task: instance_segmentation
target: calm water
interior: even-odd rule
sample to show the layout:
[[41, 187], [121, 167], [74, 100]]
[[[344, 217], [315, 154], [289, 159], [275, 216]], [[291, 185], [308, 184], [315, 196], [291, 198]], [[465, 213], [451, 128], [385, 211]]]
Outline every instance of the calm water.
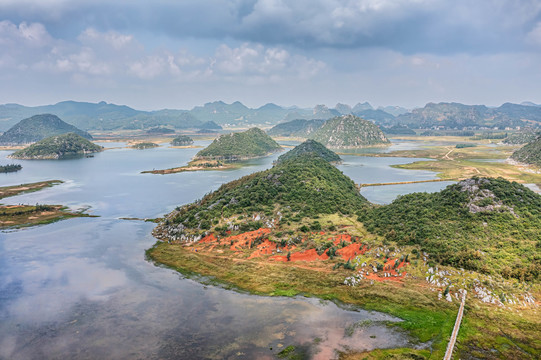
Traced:
[[[233, 359], [273, 358], [283, 345], [300, 344], [310, 358], [328, 359], [335, 355], [335, 349], [350, 348], [360, 350], [408, 345], [406, 335], [377, 323], [381, 320], [397, 320], [382, 314], [342, 308], [316, 299], [259, 297], [203, 285], [145, 260], [144, 253], [155, 241], [150, 234], [154, 224], [118, 219], [122, 217], [154, 217], [162, 215], [178, 205], [193, 201], [226, 182], [269, 167], [278, 155], [253, 161], [242, 169], [227, 171], [191, 172], [167, 175], [139, 174], [143, 170], [174, 167], [187, 163], [199, 149], [175, 149], [162, 147], [142, 151], [123, 148], [108, 150], [91, 158], [57, 161], [17, 161], [24, 169], [14, 174], [0, 174], [0, 186], [60, 178], [66, 183], [39, 192], [3, 199], [6, 204], [31, 203], [66, 204], [73, 208], [85, 208], [100, 218], [79, 218], [28, 229], [0, 232], [0, 359], [89, 358], [128, 358]], [[344, 156], [344, 163], [338, 167], [356, 182], [401, 181], [434, 178], [431, 172], [394, 169], [388, 165], [413, 161], [411, 159]], [[373, 202], [390, 202], [397, 195], [415, 191], [434, 190], [444, 187], [443, 182], [389, 187], [366, 188], [362, 193]], [[357, 330], [349, 337], [344, 330], [358, 321], [375, 320], [372, 326]], [[5, 158], [10, 152], [0, 151], [0, 163], [14, 162]], [[124, 145], [105, 143], [110, 148]], [[197, 142], [204, 146], [209, 142]]]

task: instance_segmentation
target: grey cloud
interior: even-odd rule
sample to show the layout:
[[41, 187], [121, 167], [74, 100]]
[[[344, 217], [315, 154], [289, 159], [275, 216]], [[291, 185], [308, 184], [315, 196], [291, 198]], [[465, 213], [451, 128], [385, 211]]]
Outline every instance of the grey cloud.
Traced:
[[426, 52], [435, 53], [492, 53], [523, 50], [532, 44], [527, 38], [541, 21], [541, 4], [535, 0], [514, 1], [510, 0], [449, 1], [437, 0], [297, 0], [293, 1], [277, 0], [197, 1], [190, 0], [178, 2], [119, 1], [115, 2], [87, 1], [74, 3], [66, 1], [36, 2], [30, 7], [27, 2], [6, 1], [0, 8], [12, 22], [33, 21], [44, 23], [54, 36], [61, 37], [67, 34], [80, 33], [82, 29], [92, 26], [102, 31], [114, 30], [131, 32], [138, 31], [164, 35], [174, 38], [231, 39], [269, 44], [279, 44], [307, 48], [353, 48], [374, 47], [387, 48], [406, 53]]

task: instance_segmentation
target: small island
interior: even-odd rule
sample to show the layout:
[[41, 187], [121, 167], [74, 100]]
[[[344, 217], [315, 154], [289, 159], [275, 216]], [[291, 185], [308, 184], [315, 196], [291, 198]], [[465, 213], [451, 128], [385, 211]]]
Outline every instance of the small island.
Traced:
[[80, 157], [97, 152], [103, 151], [103, 147], [99, 146], [80, 136], [74, 133], [68, 133], [66, 134], [52, 136], [44, 139], [12, 154], [8, 156], [9, 158], [29, 160], [60, 159]]
[[22, 169], [22, 166], [19, 164], [9, 164], [5, 165], [0, 165], [0, 173], [5, 173], [16, 172]]
[[181, 135], [175, 138], [171, 141], [171, 145], [177, 147], [189, 146], [193, 144], [194, 142], [192, 138], [186, 135]]
[[343, 149], [348, 149], [378, 146], [389, 146], [390, 142], [378, 126], [371, 122], [352, 115], [339, 116], [328, 120], [322, 126], [309, 137], [330, 148]]
[[131, 145], [130, 148], [131, 148], [139, 150], [143, 150], [148, 149], [159, 147], [159, 145], [155, 143], [151, 142], [142, 142]]
[[[522, 185], [499, 178], [470, 178], [451, 185], [439, 193], [414, 193], [400, 197], [389, 205], [379, 206], [371, 204], [359, 193], [354, 183], [319, 154], [319, 149], [313, 152], [294, 149], [289, 157], [284, 157], [270, 169], [248, 175], [223, 185], [194, 203], [180, 206], [166, 216], [152, 233], [160, 240], [146, 253], [151, 259], [183, 273], [207, 276], [218, 282], [255, 293], [273, 296], [313, 296], [357, 305], [367, 309], [386, 312], [404, 320], [393, 325], [404, 329], [422, 345], [416, 348], [384, 350], [388, 356], [415, 358], [443, 358], [461, 300], [467, 294], [467, 321], [462, 323], [459, 351], [488, 353], [502, 341], [501, 329], [505, 329], [507, 338], [531, 356], [537, 351], [528, 345], [537, 342], [541, 322], [538, 311], [541, 288], [539, 280], [540, 254], [537, 242], [541, 235], [541, 197]], [[516, 348], [507, 347], [501, 351], [509, 358], [515, 358]], [[373, 359], [370, 352], [363, 355]], [[372, 354], [377, 358], [379, 349]]]
[[278, 151], [282, 150], [281, 146], [263, 131], [258, 128], [253, 128], [243, 132], [226, 134], [222, 135], [216, 139], [206, 148], [198, 152], [192, 161], [186, 166], [176, 168], [161, 170], [144, 171], [143, 173], [166, 174], [188, 171], [211, 170], [220, 170], [234, 168], [240, 166], [239, 161], [246, 160], [266, 156]]
[[[0, 229], [12, 229], [47, 224], [65, 219], [76, 217], [91, 217], [91, 215], [86, 214], [81, 211], [74, 212], [68, 210], [65, 206], [59, 205], [47, 205], [43, 204], [29, 205], [20, 205], [0, 205]], [[12, 186], [0, 187], [0, 199], [25, 193], [38, 191], [62, 183], [62, 181], [56, 180], [37, 182]]]

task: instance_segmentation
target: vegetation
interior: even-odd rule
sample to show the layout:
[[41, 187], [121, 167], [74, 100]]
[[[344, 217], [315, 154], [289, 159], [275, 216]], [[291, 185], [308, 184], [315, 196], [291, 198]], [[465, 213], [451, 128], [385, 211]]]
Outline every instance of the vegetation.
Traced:
[[36, 115], [26, 119], [22, 120], [7, 131], [0, 137], [0, 144], [12, 145], [32, 143], [51, 136], [69, 133], [74, 133], [86, 139], [92, 139], [92, 136], [85, 131], [83, 131], [63, 121], [55, 115], [47, 114], [40, 115]]
[[535, 165], [541, 167], [541, 136], [535, 140], [527, 144], [518, 150], [514, 152], [511, 158], [515, 160], [523, 163]]
[[429, 103], [423, 108], [413, 110], [409, 113], [398, 116], [397, 121], [402, 124], [406, 124], [416, 128], [429, 128], [439, 126], [451, 129], [463, 129], [467, 127], [489, 127], [503, 129], [506, 127], [512, 127], [536, 124], [541, 124], [541, 107], [520, 105], [507, 103], [497, 108], [489, 108], [483, 105], [466, 105], [458, 103]]
[[475, 147], [478, 145], [471, 143], [460, 143], [456, 145], [455, 148], [459, 149], [471, 147]]
[[134, 149], [141, 150], [148, 149], [152, 148], [159, 147], [159, 145], [155, 143], [149, 142], [142, 142], [131, 145], [130, 147]]
[[385, 134], [390, 135], [416, 135], [415, 131], [404, 125], [392, 125], [394, 126], [382, 128], [382, 130]]
[[373, 123], [352, 115], [346, 115], [333, 118], [328, 121], [310, 137], [315, 140], [330, 148], [355, 148], [379, 145], [388, 145], [390, 143], [378, 126]]
[[3, 173], [16, 172], [22, 169], [22, 166], [19, 164], [9, 164], [5, 165], [0, 165], [0, 173]]
[[264, 156], [270, 153], [275, 152], [281, 149], [279, 145], [263, 131], [257, 128], [253, 128], [244, 132], [227, 134], [221, 136], [216, 139], [206, 148], [197, 153], [195, 159], [208, 159], [232, 161], [255, 157]]
[[38, 191], [44, 188], [53, 186], [63, 183], [59, 180], [50, 180], [48, 181], [44, 181], [40, 182], [23, 184], [19, 185], [11, 186], [0, 187], [0, 199], [17, 195], [23, 193]]
[[288, 122], [282, 123], [276, 125], [267, 132], [270, 136], [296, 137], [299, 138], [307, 138], [313, 133], [319, 129], [325, 122], [325, 120], [319, 119], [306, 120], [304, 119], [297, 119]]
[[473, 139], [476, 140], [487, 140], [485, 139], [492, 140], [496, 140], [505, 139], [508, 137], [508, 133], [504, 132], [484, 132], [482, 133], [474, 136]]
[[17, 151], [8, 157], [19, 159], [60, 159], [69, 157], [80, 156], [91, 153], [99, 152], [103, 150], [103, 147], [96, 145], [88, 140], [74, 133], [70, 133], [62, 135], [52, 136], [42, 140], [24, 149]]
[[180, 135], [172, 140], [171, 143], [172, 146], [185, 146], [192, 145], [194, 141], [193, 140], [191, 137], [184, 135]]
[[85, 217], [90, 216], [79, 212], [71, 212], [61, 205], [49, 205], [37, 204], [35, 205], [22, 205], [0, 206], [0, 229], [17, 228], [39, 225], [47, 224], [65, 219], [76, 217]]
[[525, 144], [534, 141], [537, 137], [541, 136], [541, 131], [535, 129], [529, 128], [513, 133], [509, 134], [503, 141], [504, 144], [516, 145], [521, 144]]
[[476, 134], [472, 131], [465, 130], [461, 131], [446, 131], [426, 130], [419, 135], [424, 136], [454, 136], [471, 137], [475, 135]]
[[[220, 219], [240, 215], [256, 219], [258, 214], [262, 214], [268, 218], [278, 217], [281, 215], [293, 218], [313, 217], [321, 214], [342, 213], [346, 214], [351, 213], [366, 203], [366, 199], [360, 195], [352, 181], [333, 166], [313, 153], [307, 153], [278, 163], [271, 169], [249, 175], [221, 186], [218, 190], [207, 195], [201, 200], [193, 204], [187, 205], [172, 213], [163, 225], [163, 231], [168, 232], [170, 227], [176, 228], [178, 223], [186, 229], [186, 233], [192, 235], [198, 235], [215, 226]], [[263, 224], [258, 220], [254, 220], [245, 229], [258, 229]]]
[[157, 126], [159, 127], [153, 127], [148, 130], [147, 129], [147, 134], [153, 135], [166, 134], [174, 134], [176, 130], [165, 127]]
[[305, 153], [314, 153], [319, 157], [329, 162], [340, 162], [341, 160], [340, 156], [325, 147], [325, 146], [314, 140], [306, 140], [306, 141], [284, 154], [279, 157], [276, 162], [279, 163], [298, 156]]
[[384, 236], [388, 240], [404, 245], [418, 245], [436, 261], [442, 264], [489, 274], [494, 273], [523, 280], [538, 280], [541, 269], [541, 197], [522, 185], [499, 178], [473, 178], [448, 187], [439, 193], [417, 193], [401, 196], [390, 204], [359, 213], [359, 220], [364, 223], [367, 230]]
[[[358, 192], [350, 179], [312, 151], [279, 162], [272, 168], [223, 185], [197, 202], [177, 208], [154, 229], [155, 236], [163, 240], [147, 251], [148, 256], [187, 275], [200, 274], [211, 278], [196, 277], [201, 281], [273, 296], [313, 295], [328, 300], [337, 300], [396, 315], [405, 321], [393, 325], [404, 329], [421, 342], [430, 342], [430, 348], [380, 350], [360, 355], [360, 358], [409, 357], [415, 358], [442, 357], [455, 320], [457, 288], [469, 289], [468, 307], [460, 334], [457, 352], [462, 359], [483, 353], [503, 358], [535, 357], [541, 350], [541, 343], [537, 340], [540, 323], [534, 304], [529, 308], [530, 291], [539, 296], [541, 197], [520, 185], [500, 179], [476, 178], [458, 183], [437, 194], [414, 194], [401, 197], [388, 206], [371, 206]], [[294, 356], [298, 344], [285, 344], [287, 350], [280, 356]], [[512, 312], [493, 311], [495, 301], [505, 305], [502, 309], [514, 306]], [[505, 340], [500, 329], [505, 329]]]

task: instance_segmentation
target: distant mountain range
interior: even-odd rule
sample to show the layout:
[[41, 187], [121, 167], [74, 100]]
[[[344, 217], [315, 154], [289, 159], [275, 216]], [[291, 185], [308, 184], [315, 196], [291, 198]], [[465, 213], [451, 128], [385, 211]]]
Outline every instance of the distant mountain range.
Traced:
[[147, 129], [160, 126], [178, 129], [210, 129], [207, 123], [212, 122], [219, 126], [247, 127], [252, 126], [266, 127], [298, 119], [310, 120], [317, 119], [325, 120], [340, 115], [354, 115], [382, 126], [388, 127], [398, 124], [404, 124], [411, 128], [421, 128], [442, 127], [446, 128], [483, 127], [496, 127], [501, 128], [522, 126], [541, 127], [541, 106], [531, 102], [516, 104], [507, 103], [497, 108], [490, 108], [483, 105], [467, 105], [456, 103], [429, 103], [424, 107], [410, 111], [399, 106], [391, 106], [375, 108], [367, 102], [357, 104], [353, 106], [339, 103], [333, 109], [321, 104], [313, 108], [283, 107], [270, 103], [258, 108], [250, 108], [237, 101], [231, 104], [227, 104], [221, 101], [212, 102], [186, 110], [165, 109], [156, 111], [141, 111], [125, 106], [102, 102], [96, 103], [65, 101], [52, 105], [30, 107], [14, 104], [0, 105], [0, 131], [5, 131], [19, 121], [34, 115], [47, 113], [57, 115], [65, 121], [81, 129], [89, 131], [132, 129]]
[[400, 115], [395, 119], [398, 123], [407, 125], [414, 128], [423, 128], [440, 127], [461, 129], [466, 128], [476, 128], [483, 127], [504, 129], [507, 127], [521, 127], [528, 126], [537, 127], [541, 126], [541, 107], [537, 106], [512, 104], [506, 103], [496, 108], [489, 108], [483, 105], [466, 105], [458, 103], [429, 103], [423, 108], [415, 109], [408, 113]]

